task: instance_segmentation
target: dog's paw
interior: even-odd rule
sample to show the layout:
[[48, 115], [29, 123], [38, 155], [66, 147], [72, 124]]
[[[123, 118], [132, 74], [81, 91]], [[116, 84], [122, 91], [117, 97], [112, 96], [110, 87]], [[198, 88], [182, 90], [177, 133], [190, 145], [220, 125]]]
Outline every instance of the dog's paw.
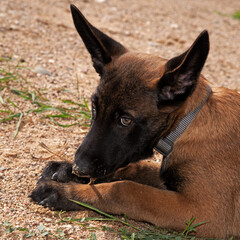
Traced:
[[67, 183], [72, 181], [73, 182], [80, 183], [84, 184], [89, 182], [89, 179], [87, 178], [83, 178], [79, 177], [72, 173], [72, 163], [68, 162], [60, 162], [52, 161], [51, 163], [50, 161], [44, 169], [39, 179], [38, 178], [38, 183], [42, 182], [43, 181], [53, 180], [59, 182]]
[[37, 186], [29, 196], [33, 201], [46, 208], [47, 207], [51, 209], [52, 210], [80, 210], [81, 208], [80, 206], [70, 200], [71, 199], [71, 195], [67, 189], [66, 191], [64, 184], [51, 181], [46, 181], [38, 184]]

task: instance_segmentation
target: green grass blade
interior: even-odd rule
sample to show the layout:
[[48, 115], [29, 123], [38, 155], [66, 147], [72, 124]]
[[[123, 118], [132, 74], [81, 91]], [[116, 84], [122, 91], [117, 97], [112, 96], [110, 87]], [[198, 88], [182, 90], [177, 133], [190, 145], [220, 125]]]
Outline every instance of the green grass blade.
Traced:
[[19, 117], [20, 115], [20, 113], [15, 113], [17, 114], [13, 114], [6, 117], [0, 119], [0, 122], [6, 122], [11, 120], [16, 117]]
[[85, 107], [86, 107], [89, 112], [91, 112], [91, 111], [85, 98], [83, 98]]
[[231, 16], [235, 19], [240, 20], [240, 11], [238, 11], [236, 12]]
[[27, 100], [31, 100], [31, 97], [29, 96], [30, 94], [26, 92], [17, 90], [15, 89], [11, 89], [11, 92]]
[[185, 235], [183, 236], [187, 237], [189, 233], [192, 233], [197, 231], [196, 228], [197, 227], [204, 224], [208, 222], [209, 221], [205, 221], [194, 224], [192, 223], [195, 221], [196, 217], [192, 217], [189, 222], [186, 222], [187, 226], [183, 232], [182, 235]]
[[197, 217], [192, 217], [189, 222], [185, 222], [188, 224], [187, 225], [184, 231], [183, 230], [183, 234], [189, 233], [188, 232], [190, 227], [196, 218]]
[[17, 124], [15, 133], [13, 137], [14, 138], [17, 136], [21, 122], [22, 118], [24, 114], [22, 113], [20, 113], [19, 119]]
[[63, 102], [69, 104], [76, 105], [81, 107], [85, 107], [85, 105], [78, 103], [75, 102], [71, 100], [60, 100]]
[[35, 93], [31, 93], [32, 102], [34, 103], [36, 98], [36, 97]]
[[0, 82], [6, 82], [12, 78], [14, 77], [11, 76], [6, 76], [8, 77], [4, 77], [0, 78]]
[[19, 91], [15, 89], [11, 89], [11, 92], [17, 95], [21, 95], [20, 91]]
[[80, 114], [87, 118], [87, 119], [91, 119], [91, 114], [90, 116], [87, 112], [83, 111], [80, 111], [79, 115]]
[[54, 107], [53, 107], [50, 105], [43, 105], [39, 108], [32, 111], [37, 112], [52, 111], [57, 111], [63, 113], [64, 113], [63, 109], [58, 108]]
[[0, 112], [5, 113], [12, 113], [12, 111], [8, 110], [0, 110]]
[[113, 219], [109, 218], [93, 217], [75, 218], [77, 219], [69, 217], [67, 218], [62, 218], [60, 222], [80, 222], [82, 223], [86, 221], [110, 221]]
[[67, 114], [49, 114], [51, 115], [47, 115], [44, 117], [51, 118], [76, 118], [74, 116]]
[[[3, 104], [2, 110], [0, 110], [0, 113], [4, 113], [0, 117], [0, 122], [5, 122], [10, 121], [15, 118], [18, 118], [18, 123], [14, 135], [16, 137], [20, 128], [21, 122], [23, 117], [27, 116], [31, 112], [39, 114], [43, 116], [43, 118], [48, 118], [53, 122], [59, 126], [64, 127], [69, 127], [80, 124], [83, 126], [83, 124], [88, 123], [87, 119], [91, 119], [91, 114], [85, 97], [82, 103], [75, 102], [73, 99], [62, 100], [63, 103], [70, 104], [71, 106], [67, 108], [60, 106], [56, 106], [47, 99], [42, 97], [42, 93], [43, 89], [38, 90], [27, 81], [26, 74], [26, 70], [29, 71], [30, 69], [21, 65], [21, 63], [14, 64], [14, 62], [6, 63], [11, 60], [11, 57], [0, 57], [0, 62], [6, 62], [0, 68], [0, 91], [7, 88], [8, 94], [9, 95], [5, 98], [1, 93], [0, 98], [0, 105]], [[57, 119], [73, 119], [75, 123], [69, 124], [62, 124], [55, 121]], [[19, 108], [20, 105], [23, 106], [22, 113], [16, 113], [16, 108]], [[18, 80], [16, 84], [10, 82], [14, 80]], [[8, 109], [13, 106], [14, 110]], [[28, 100], [28, 104], [23, 104]], [[29, 90], [34, 88], [34, 91]], [[60, 98], [56, 100], [61, 101]], [[15, 94], [14, 98], [11, 97]]]
[[94, 211], [106, 217], [111, 219], [112, 220], [120, 222], [125, 225], [131, 227], [136, 230], [140, 231], [140, 229], [122, 220], [111, 215], [101, 211], [101, 210], [98, 209], [92, 206], [85, 203], [79, 202], [80, 201], [70, 200], [73, 202], [77, 203], [77, 204], [89, 209]]
[[19, 108], [15, 103], [8, 98], [7, 97], [7, 101], [12, 105], [17, 108]]
[[2, 57], [4, 58], [0, 58], [0, 61], [4, 62], [4, 61], [8, 62], [12, 59], [10, 57], [8, 58]]
[[41, 104], [38, 102], [36, 102], [37, 97], [38, 98], [34, 92], [30, 92], [17, 90], [15, 89], [11, 89], [11, 92], [23, 98], [32, 102], [33, 103]]
[[77, 125], [77, 123], [69, 124], [66, 125], [62, 124], [61, 124], [57, 122], [52, 118], [49, 119], [57, 125], [61, 127], [67, 128], [72, 126]]
[[3, 104], [4, 104], [4, 101], [1, 95], [0, 96], [0, 103]]
[[4, 90], [4, 89], [8, 87], [6, 86], [0, 86], [0, 91]]

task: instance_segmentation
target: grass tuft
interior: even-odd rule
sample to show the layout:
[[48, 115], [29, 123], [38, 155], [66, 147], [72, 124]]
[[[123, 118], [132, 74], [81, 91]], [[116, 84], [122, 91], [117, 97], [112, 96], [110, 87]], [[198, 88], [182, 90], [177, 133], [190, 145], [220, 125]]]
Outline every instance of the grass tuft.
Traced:
[[44, 237], [47, 239], [55, 239], [68, 240], [68, 238], [66, 238], [66, 234], [64, 232], [61, 228], [56, 229], [56, 233], [53, 233], [45, 228], [45, 227], [41, 222], [37, 227], [37, 231], [30, 231], [29, 228], [16, 227], [12, 225], [7, 221], [6, 221], [2, 224], [0, 224], [0, 226], [4, 227], [6, 229], [5, 232], [6, 233], [19, 232], [23, 232], [22, 240], [23, 239], [29, 239], [27, 238], [37, 239], [40, 237]]
[[[66, 212], [61, 212], [57, 215], [61, 218], [61, 222], [67, 222], [76, 223], [86, 227], [85, 222], [90, 221], [115, 221], [119, 222], [125, 226], [117, 230], [115, 230], [107, 226], [103, 226], [101, 230], [118, 235], [121, 239], [132, 240], [137, 240], [135, 239], [144, 240], [152, 240], [157, 239], [174, 240], [172, 239], [182, 240], [189, 239], [194, 240], [197, 238], [191, 234], [196, 234], [197, 228], [202, 225], [208, 222], [202, 222], [194, 224], [196, 218], [192, 217], [189, 222], [187, 220], [185, 229], [182, 233], [178, 233], [173, 231], [155, 227], [151, 226], [146, 229], [142, 229], [133, 225], [128, 223], [126, 215], [124, 215], [124, 221], [116, 217], [106, 213], [96, 208], [85, 203], [79, 202], [74, 200], [70, 200], [88, 209], [96, 212], [105, 217], [95, 218], [84, 218], [76, 219], [69, 217], [63, 219], [61, 215]], [[129, 230], [132, 228], [134, 231]]]
[[70, 200], [78, 204], [79, 205], [80, 205], [93, 211], [97, 212], [97, 213], [106, 217], [112, 221], [116, 221], [121, 223], [138, 231], [140, 231], [140, 229], [130, 224], [126, 221], [126, 217], [124, 222], [123, 220], [122, 220], [118, 218], [104, 212], [92, 206], [85, 203], [79, 202], [80, 201]]
[[240, 20], [240, 10], [236, 11], [235, 13], [231, 14], [227, 14], [222, 12], [216, 11], [214, 12], [217, 14], [221, 16], [228, 17], [232, 17], [233, 19]]
[[15, 119], [17, 119], [16, 129], [13, 138], [17, 136], [20, 129], [21, 123], [30, 113], [39, 115], [41, 119], [46, 120], [61, 127], [67, 128], [75, 125], [88, 126], [90, 125], [91, 111], [85, 98], [83, 98], [83, 103], [76, 102], [71, 99], [55, 99], [53, 103], [41, 94], [42, 89], [37, 89], [32, 86], [23, 75], [29, 75], [31, 72], [28, 68], [22, 67], [20, 61], [16, 64], [13, 63], [11, 57], [8, 58], [0, 58], [0, 62], [4, 63], [0, 68], [0, 122], [9, 122]]
[[237, 11], [231, 16], [235, 19], [240, 20], [240, 11]]

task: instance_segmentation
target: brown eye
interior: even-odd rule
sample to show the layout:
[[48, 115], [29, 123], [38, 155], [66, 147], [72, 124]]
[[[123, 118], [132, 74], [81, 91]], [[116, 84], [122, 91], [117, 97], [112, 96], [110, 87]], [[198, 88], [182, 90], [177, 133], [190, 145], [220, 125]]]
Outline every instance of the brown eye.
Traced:
[[128, 127], [132, 122], [133, 121], [129, 118], [125, 117], [121, 117], [120, 120], [121, 125], [125, 127]]

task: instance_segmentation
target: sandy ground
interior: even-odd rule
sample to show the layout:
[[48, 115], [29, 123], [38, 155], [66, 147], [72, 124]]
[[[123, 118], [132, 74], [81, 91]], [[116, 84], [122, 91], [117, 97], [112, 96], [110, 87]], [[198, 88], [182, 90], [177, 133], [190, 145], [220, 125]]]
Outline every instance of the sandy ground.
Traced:
[[[130, 49], [159, 55], [166, 58], [171, 58], [187, 49], [202, 30], [207, 28], [210, 34], [211, 48], [209, 56], [203, 72], [210, 82], [218, 86], [240, 89], [240, 21], [234, 19], [230, 16], [240, 8], [240, 0], [205, 0], [197, 1], [183, 0], [179, 1], [173, 0], [135, 0], [131, 1], [123, 0], [108, 0], [102, 1], [87, 0], [81, 1], [57, 0], [0, 0], [0, 58], [12, 56], [13, 60], [9, 64], [13, 64], [24, 58], [22, 65], [30, 70], [20, 70], [27, 80], [31, 89], [46, 89], [43, 96], [56, 103], [61, 99], [68, 99], [81, 102], [84, 96], [88, 100], [98, 81], [98, 77], [92, 68], [90, 58], [75, 30], [72, 21], [69, 8], [69, 3], [75, 3], [92, 23], [122, 43]], [[51, 150], [69, 160], [73, 159], [74, 153], [81, 142], [87, 130], [84, 126], [73, 126], [69, 128], [63, 128], [43, 119], [37, 114], [32, 113], [23, 118], [17, 137], [13, 139], [17, 120], [0, 124], [0, 224], [7, 220], [15, 227], [27, 228], [38, 234], [32, 239], [47, 239], [39, 234], [38, 226], [41, 222], [47, 230], [56, 233], [57, 228], [61, 228], [69, 239], [85, 239], [90, 237], [90, 231], [75, 224], [64, 223], [58, 224], [59, 218], [54, 212], [45, 209], [30, 202], [27, 196], [35, 186], [37, 179], [47, 161], [60, 159], [39, 146], [40, 141], [46, 144]], [[19, 231], [5, 233], [6, 227], [0, 226], [0, 239], [22, 239], [24, 233]], [[95, 216], [92, 212], [85, 211], [76, 213], [72, 212], [63, 215], [76, 217]], [[49, 72], [51, 76], [33, 73], [31, 70], [40, 66]], [[100, 231], [96, 231], [97, 239], [112, 239], [110, 235]], [[4, 101], [8, 98], [12, 97], [7, 89], [0, 90], [0, 94]], [[22, 111], [28, 110], [28, 104], [16, 98], [17, 103]], [[17, 81], [13, 87], [24, 87]], [[119, 228], [118, 224], [110, 223], [107, 225]], [[92, 226], [101, 226], [96, 222], [92, 222]], [[0, 103], [0, 109], [4, 109], [4, 105]], [[0, 62], [6, 68], [8, 64]], [[132, 222], [136, 225], [140, 224]]]

